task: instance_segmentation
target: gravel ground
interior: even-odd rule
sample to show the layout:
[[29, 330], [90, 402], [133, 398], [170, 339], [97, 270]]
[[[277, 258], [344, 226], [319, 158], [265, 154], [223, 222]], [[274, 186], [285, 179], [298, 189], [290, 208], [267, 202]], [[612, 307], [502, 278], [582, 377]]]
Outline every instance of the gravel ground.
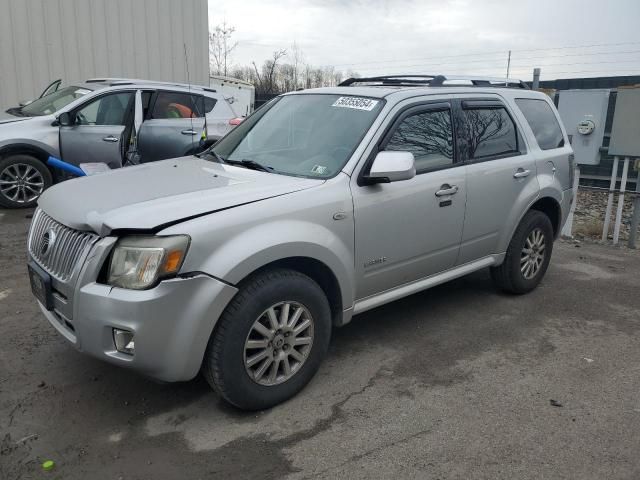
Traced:
[[[0, 479], [55, 479], [342, 478], [537, 479], [546, 478], [597, 479], [640, 478], [640, 295], [640, 253], [592, 244], [557, 243], [550, 269], [542, 285], [529, 295], [517, 297], [495, 293], [485, 271], [360, 315], [350, 325], [335, 331], [328, 357], [313, 382], [293, 400], [267, 411], [247, 414], [224, 405], [200, 378], [183, 384], [160, 384], [77, 353], [46, 323], [30, 294], [25, 269], [25, 236], [29, 224], [24, 212], [0, 212]], [[42, 472], [41, 463], [48, 458], [57, 463], [53, 471]]]
[[[578, 192], [573, 229], [574, 237], [600, 240], [602, 236], [606, 207], [609, 193], [584, 190], [579, 190]], [[628, 194], [624, 197], [623, 210], [620, 233], [620, 241], [625, 244], [629, 237], [631, 219], [633, 212], [633, 197]], [[611, 239], [613, 235], [617, 206], [618, 204], [618, 195], [615, 195], [611, 213], [611, 218], [609, 230], [609, 235]]]

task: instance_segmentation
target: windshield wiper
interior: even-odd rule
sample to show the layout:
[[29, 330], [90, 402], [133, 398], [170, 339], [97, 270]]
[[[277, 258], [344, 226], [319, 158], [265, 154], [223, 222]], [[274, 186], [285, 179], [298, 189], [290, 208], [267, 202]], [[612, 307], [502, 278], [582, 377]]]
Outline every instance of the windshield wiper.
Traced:
[[253, 160], [244, 159], [242, 160], [230, 160], [226, 159], [225, 163], [233, 165], [243, 166], [250, 169], [266, 172], [272, 172], [274, 171], [273, 167], [266, 166], [259, 163]]

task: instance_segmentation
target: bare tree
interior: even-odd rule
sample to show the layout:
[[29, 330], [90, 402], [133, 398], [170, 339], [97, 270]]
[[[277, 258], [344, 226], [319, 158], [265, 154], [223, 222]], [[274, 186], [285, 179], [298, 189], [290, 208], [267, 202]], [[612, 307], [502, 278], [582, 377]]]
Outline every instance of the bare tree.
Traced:
[[413, 153], [417, 161], [429, 156], [435, 155], [434, 159], [441, 158], [451, 159], [453, 155], [453, 145], [451, 119], [449, 111], [437, 111], [413, 115], [407, 118], [394, 133], [386, 148], [392, 150], [409, 151]]
[[304, 55], [302, 51], [295, 41], [291, 47], [292, 57], [292, 61], [291, 65], [292, 67], [291, 71], [293, 83], [293, 90], [295, 90], [299, 87], [302, 64], [304, 63]]
[[459, 131], [465, 130], [465, 135], [462, 137], [468, 139], [461, 145], [461, 149], [465, 158], [474, 158], [479, 147], [488, 142], [501, 142], [506, 150], [510, 150], [515, 151], [517, 147], [517, 140], [513, 129], [509, 129], [504, 111], [500, 109], [480, 110], [482, 109], [466, 109], [464, 112], [464, 123], [457, 123]]
[[209, 34], [210, 66], [210, 72], [214, 74], [227, 76], [229, 68], [231, 64], [231, 55], [237, 46], [237, 42], [232, 41], [232, 35], [235, 31], [235, 27], [227, 25], [226, 20], [221, 24], [215, 27], [214, 31]]
[[287, 55], [286, 49], [273, 51], [272, 58], [263, 63], [262, 74], [259, 70], [254, 60], [252, 64], [254, 68], [258, 84], [256, 89], [258, 93], [264, 93], [268, 94], [273, 93], [279, 93], [276, 87], [275, 78], [278, 68], [278, 62]]

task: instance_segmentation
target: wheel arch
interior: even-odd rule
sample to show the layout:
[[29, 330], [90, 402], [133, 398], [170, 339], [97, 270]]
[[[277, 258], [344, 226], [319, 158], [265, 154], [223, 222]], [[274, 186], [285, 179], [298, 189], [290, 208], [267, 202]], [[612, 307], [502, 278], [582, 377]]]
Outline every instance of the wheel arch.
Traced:
[[23, 154], [32, 156], [43, 163], [51, 173], [55, 182], [56, 178], [56, 174], [55, 169], [52, 169], [47, 163], [48, 157], [54, 155], [47, 151], [40, 146], [28, 143], [11, 143], [0, 147], [0, 160], [2, 160], [13, 155]]
[[343, 297], [338, 279], [330, 267], [323, 262], [315, 258], [306, 256], [294, 256], [283, 258], [269, 262], [257, 268], [245, 276], [238, 286], [240, 286], [250, 278], [265, 271], [275, 269], [289, 269], [303, 274], [314, 280], [321, 288], [327, 297], [331, 311], [333, 325], [342, 326], [343, 301]]
[[560, 204], [554, 197], [546, 196], [538, 199], [536, 202], [532, 204], [528, 210], [536, 210], [545, 214], [550, 220], [552, 224], [554, 234], [554, 238], [558, 238], [562, 228], [561, 221], [562, 217]]

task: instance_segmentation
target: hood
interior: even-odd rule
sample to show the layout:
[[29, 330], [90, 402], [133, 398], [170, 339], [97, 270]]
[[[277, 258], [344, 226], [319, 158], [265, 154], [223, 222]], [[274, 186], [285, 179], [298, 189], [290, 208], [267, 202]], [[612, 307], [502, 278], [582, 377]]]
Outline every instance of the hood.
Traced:
[[22, 121], [29, 119], [33, 117], [21, 117], [10, 114], [5, 111], [1, 111], [3, 112], [0, 112], [0, 124], [7, 123]]
[[80, 230], [92, 230], [102, 236], [108, 235], [112, 230], [122, 229], [153, 230], [186, 219], [245, 204], [254, 202], [316, 186], [324, 182], [319, 180], [299, 178], [257, 171], [211, 162], [195, 157], [185, 157], [118, 169], [107, 173], [73, 179], [54, 186], [45, 191], [38, 201], [39, 206], [50, 216], [69, 227]]

